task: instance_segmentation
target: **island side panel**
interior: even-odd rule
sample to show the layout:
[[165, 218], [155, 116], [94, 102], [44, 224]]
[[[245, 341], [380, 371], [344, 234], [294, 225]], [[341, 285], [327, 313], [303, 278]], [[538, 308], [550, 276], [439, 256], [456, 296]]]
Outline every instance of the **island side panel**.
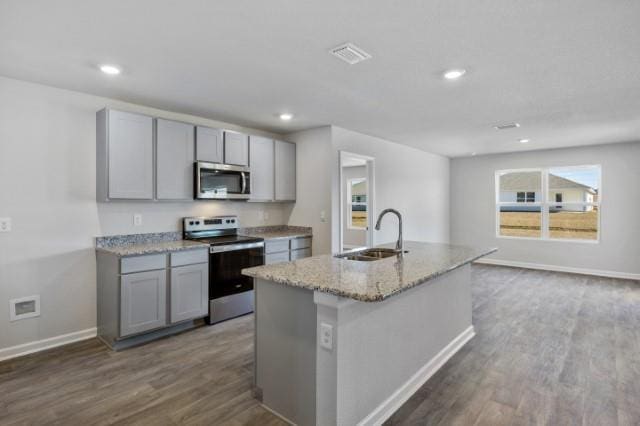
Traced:
[[316, 309], [312, 291], [278, 284], [260, 279], [255, 279], [255, 351], [255, 383], [257, 387], [257, 393], [262, 395], [262, 403], [267, 407], [283, 417], [299, 425], [315, 425], [316, 407]]
[[[404, 399], [414, 391], [407, 383], [419, 384], [424, 377], [435, 372], [439, 367], [435, 360], [443, 360], [441, 351], [449, 346], [445, 359], [453, 354], [465, 340], [473, 336], [470, 279], [470, 266], [466, 265], [381, 302], [369, 303], [342, 300], [337, 306], [335, 318], [331, 318], [331, 311], [319, 308], [318, 327], [322, 321], [333, 324], [335, 344], [331, 353], [318, 347], [318, 377], [337, 375], [335, 388], [323, 387], [322, 382], [318, 382], [318, 401], [336, 399], [335, 424], [373, 423], [390, 415]], [[398, 389], [401, 395], [389, 400]]]

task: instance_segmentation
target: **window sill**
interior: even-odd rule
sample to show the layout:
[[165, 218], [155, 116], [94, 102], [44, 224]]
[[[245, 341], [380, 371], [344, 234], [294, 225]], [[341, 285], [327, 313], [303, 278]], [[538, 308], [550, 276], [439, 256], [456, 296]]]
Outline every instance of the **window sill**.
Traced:
[[575, 243], [582, 244], [599, 244], [600, 240], [599, 238], [595, 240], [577, 239], [546, 238], [524, 237], [507, 236], [497, 235], [496, 236], [497, 239], [520, 240], [530, 241], [551, 242]]

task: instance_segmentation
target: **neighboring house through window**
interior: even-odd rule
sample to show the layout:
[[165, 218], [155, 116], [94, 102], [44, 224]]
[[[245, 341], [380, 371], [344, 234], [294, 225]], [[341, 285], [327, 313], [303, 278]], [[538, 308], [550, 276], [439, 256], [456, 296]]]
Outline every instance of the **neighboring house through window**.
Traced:
[[572, 166], [540, 169], [501, 170], [496, 172], [496, 236], [501, 237], [515, 237], [544, 239], [599, 240], [599, 215], [602, 192], [600, 185], [601, 175], [601, 166]]

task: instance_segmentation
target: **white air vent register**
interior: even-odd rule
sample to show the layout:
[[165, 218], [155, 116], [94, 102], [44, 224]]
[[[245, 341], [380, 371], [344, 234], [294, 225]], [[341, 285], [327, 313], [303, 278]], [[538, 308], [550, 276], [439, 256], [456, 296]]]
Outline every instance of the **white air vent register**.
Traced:
[[346, 43], [330, 50], [330, 53], [342, 60], [352, 65], [363, 61], [371, 58], [372, 56], [360, 48], [351, 43]]
[[40, 316], [40, 295], [35, 295], [21, 298], [13, 299], [9, 300], [10, 310], [10, 321], [13, 321]]

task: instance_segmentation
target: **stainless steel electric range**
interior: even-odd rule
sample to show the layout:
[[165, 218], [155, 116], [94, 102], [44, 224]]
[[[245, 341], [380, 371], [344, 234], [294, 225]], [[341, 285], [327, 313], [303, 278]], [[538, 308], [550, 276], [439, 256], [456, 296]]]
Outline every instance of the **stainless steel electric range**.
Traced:
[[192, 217], [183, 219], [183, 233], [184, 239], [194, 240], [210, 244], [209, 265], [209, 315], [206, 320], [209, 325], [242, 315], [253, 312], [254, 301], [253, 296], [253, 280], [241, 274], [242, 269], [264, 264], [264, 240], [260, 238], [241, 236], [237, 233], [239, 224], [237, 216], [222, 216], [218, 217]]

